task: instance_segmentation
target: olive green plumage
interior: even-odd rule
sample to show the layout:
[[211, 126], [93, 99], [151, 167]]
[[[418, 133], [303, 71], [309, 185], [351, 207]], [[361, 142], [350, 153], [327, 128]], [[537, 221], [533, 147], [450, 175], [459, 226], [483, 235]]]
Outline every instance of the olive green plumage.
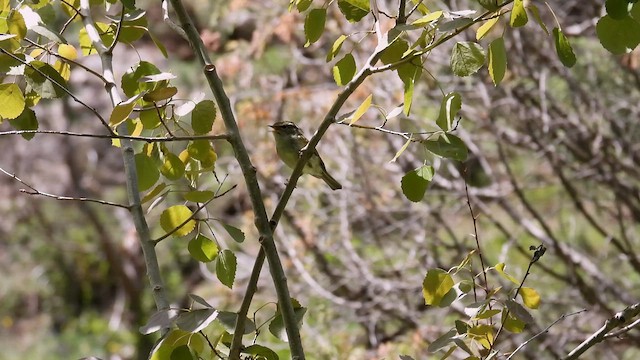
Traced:
[[[276, 141], [276, 149], [279, 156], [286, 165], [292, 169], [294, 168], [299, 158], [301, 150], [308, 144], [308, 140], [304, 135], [299, 127], [292, 122], [288, 121], [281, 121], [269, 126], [273, 129], [274, 137]], [[342, 189], [342, 185], [328, 173], [322, 160], [315, 149], [313, 153], [305, 165], [303, 171], [304, 174], [309, 174], [325, 181], [332, 190]]]

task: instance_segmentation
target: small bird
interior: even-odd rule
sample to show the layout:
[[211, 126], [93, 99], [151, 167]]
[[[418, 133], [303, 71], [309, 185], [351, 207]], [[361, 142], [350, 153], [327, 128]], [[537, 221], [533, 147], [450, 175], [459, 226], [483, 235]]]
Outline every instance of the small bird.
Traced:
[[[273, 132], [276, 143], [276, 149], [279, 156], [284, 163], [293, 170], [300, 156], [301, 150], [308, 144], [308, 140], [298, 126], [292, 122], [288, 121], [281, 121], [269, 126], [274, 130]], [[309, 174], [317, 178], [323, 179], [332, 190], [342, 189], [342, 185], [328, 173], [322, 160], [317, 151], [315, 150], [303, 168], [303, 174]]]

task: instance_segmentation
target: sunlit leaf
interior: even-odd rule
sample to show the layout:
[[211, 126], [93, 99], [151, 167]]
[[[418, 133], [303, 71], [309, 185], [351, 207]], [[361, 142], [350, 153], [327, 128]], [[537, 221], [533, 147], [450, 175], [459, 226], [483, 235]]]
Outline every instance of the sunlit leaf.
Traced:
[[176, 320], [176, 324], [179, 329], [192, 333], [196, 333], [204, 329], [212, 322], [216, 319], [219, 313], [216, 309], [210, 308], [204, 309], [199, 309], [183, 312], [179, 314]]
[[441, 269], [429, 269], [423, 281], [422, 290], [426, 305], [438, 306], [446, 294], [453, 288], [454, 282], [451, 276], [445, 271]]
[[476, 39], [479, 40], [481, 39], [488, 34], [493, 27], [497, 24], [501, 17], [497, 16], [495, 17], [490, 19], [486, 21], [480, 26], [476, 32]]
[[454, 92], [446, 95], [442, 100], [438, 118], [436, 122], [441, 129], [445, 131], [450, 131], [453, 127], [457, 113], [460, 111], [462, 105], [461, 101], [461, 97], [459, 93]]
[[349, 22], [358, 22], [368, 14], [370, 10], [370, 4], [369, 0], [338, 0], [338, 7], [345, 17]]
[[58, 54], [62, 56], [67, 59], [74, 60], [78, 57], [76, 48], [72, 45], [66, 44], [59, 44], [58, 47]]
[[212, 198], [214, 197], [215, 193], [212, 191], [189, 191], [189, 192], [182, 194], [185, 199], [185, 200], [197, 203], [204, 203], [208, 201]]
[[411, 136], [405, 143], [396, 153], [392, 159], [391, 158], [390, 163], [393, 162], [395, 162], [403, 152], [407, 149], [412, 140]]
[[12, 119], [17, 118], [21, 114], [25, 108], [25, 99], [21, 89], [17, 84], [11, 83], [7, 83], [3, 84], [0, 84], [0, 117], [6, 119]]
[[349, 125], [351, 125], [358, 121], [370, 107], [372, 102], [372, 98], [373, 94], [370, 94], [356, 110], [352, 117], [350, 122]]
[[514, 0], [513, 7], [511, 13], [510, 24], [513, 28], [518, 27], [524, 26], [528, 21], [528, 17], [524, 5], [524, 0]]
[[175, 232], [171, 233], [175, 236], [181, 237], [190, 233], [195, 227], [196, 221], [193, 219], [188, 219], [194, 214], [186, 205], [174, 205], [164, 210], [160, 217], [160, 224], [163, 230], [168, 233], [174, 231], [174, 229], [178, 228]]
[[519, 293], [522, 298], [523, 302], [525, 306], [531, 309], [536, 309], [539, 307], [541, 299], [539, 293], [535, 289], [528, 287], [521, 287]]
[[519, 281], [509, 274], [504, 271], [505, 267], [505, 264], [503, 263], [499, 263], [495, 265], [495, 268], [500, 275], [504, 278], [508, 280], [517, 285], [519, 285]]
[[164, 161], [162, 166], [160, 169], [161, 174], [168, 179], [174, 181], [180, 179], [184, 176], [185, 170], [185, 166], [178, 156], [170, 152], [166, 152], [164, 155]]
[[192, 257], [197, 260], [204, 263], [213, 261], [216, 257], [219, 250], [216, 242], [208, 238], [203, 235], [199, 235], [191, 240], [188, 245], [188, 250]]
[[344, 41], [348, 38], [346, 37], [348, 36], [342, 35], [336, 39], [332, 46], [331, 50], [328, 53], [326, 59], [327, 62], [333, 60], [340, 50]]

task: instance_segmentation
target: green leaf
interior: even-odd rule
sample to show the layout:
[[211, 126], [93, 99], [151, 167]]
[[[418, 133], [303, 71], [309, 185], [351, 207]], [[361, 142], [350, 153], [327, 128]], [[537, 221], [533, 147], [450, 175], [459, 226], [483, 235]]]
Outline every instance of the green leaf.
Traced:
[[524, 5], [524, 0], [515, 0], [513, 6], [511, 14], [510, 23], [511, 27], [519, 27], [524, 26], [528, 21], [528, 17]]
[[456, 136], [451, 134], [443, 134], [436, 140], [428, 140], [424, 141], [424, 145], [428, 150], [437, 155], [443, 157], [459, 161], [464, 161], [467, 157], [468, 151], [466, 146], [462, 140]]
[[620, 20], [628, 16], [630, 8], [630, 4], [628, 0], [605, 0], [605, 7], [608, 15], [612, 18], [616, 20]]
[[324, 30], [325, 23], [326, 19], [326, 9], [322, 8], [318, 8], [316, 9], [312, 9], [307, 15], [304, 26], [304, 31], [307, 41], [304, 47], [306, 47], [315, 42], [320, 38]]
[[531, 309], [536, 309], [539, 307], [541, 299], [539, 293], [535, 289], [528, 287], [521, 287], [519, 293], [522, 298], [525, 306]]
[[461, 97], [459, 93], [454, 92], [448, 94], [444, 97], [442, 101], [438, 118], [436, 122], [441, 129], [445, 131], [450, 131], [453, 127], [454, 121], [457, 114], [461, 108]]
[[499, 5], [500, 1], [498, 0], [478, 0], [478, 3], [486, 9], [490, 11], [495, 11], [499, 9]]
[[154, 129], [161, 125], [161, 120], [159, 116], [158, 112], [162, 113], [164, 111], [161, 109], [154, 109], [150, 109], [144, 110], [139, 113], [140, 119], [143, 126], [146, 130]]
[[454, 45], [452, 52], [450, 63], [453, 73], [458, 76], [462, 77], [471, 75], [480, 69], [485, 64], [485, 56], [484, 49], [479, 44], [472, 42], [459, 42]]
[[640, 24], [630, 16], [620, 20], [616, 20], [607, 15], [599, 20], [596, 26], [596, 33], [603, 47], [613, 54], [621, 54], [634, 49], [640, 42]]
[[176, 87], [162, 87], [151, 91], [147, 93], [143, 96], [143, 100], [150, 102], [156, 102], [172, 98], [178, 91]]
[[208, 201], [212, 198], [214, 197], [215, 193], [212, 191], [191, 191], [186, 193], [182, 196], [186, 199], [185, 200], [197, 203], [204, 203]]
[[198, 235], [198, 236], [191, 240], [188, 245], [188, 250], [192, 257], [198, 261], [205, 263], [213, 261], [216, 257], [219, 250], [216, 242], [202, 235]]
[[242, 230], [239, 229], [233, 226], [223, 223], [222, 224], [226, 231], [227, 231], [234, 241], [241, 243], [245, 240], [245, 235]]
[[[278, 310], [277, 310], [274, 318], [269, 325], [269, 331], [275, 336], [281, 340], [286, 342], [288, 339], [286, 332], [282, 315], [281, 310], [280, 304], [278, 304]], [[297, 325], [300, 327], [302, 326], [304, 316], [307, 310], [308, 309], [301, 305], [297, 299], [291, 298], [292, 305], [293, 307]]]
[[509, 299], [506, 302], [506, 306], [510, 313], [520, 320], [527, 324], [532, 324], [535, 322], [531, 314], [520, 304], [513, 300]]
[[333, 44], [331, 49], [327, 55], [326, 60], [328, 62], [332, 60], [333, 60], [340, 50], [344, 41], [348, 38], [344, 35], [340, 35], [342, 36], [338, 37]]
[[212, 129], [213, 124], [216, 117], [216, 107], [213, 101], [209, 100], [205, 100], [196, 104], [191, 116], [191, 125], [194, 133], [200, 135], [209, 133]]
[[529, 10], [533, 16], [534, 19], [543, 31], [549, 36], [549, 32], [547, 28], [540, 15], [538, 7], [534, 5], [529, 5]]
[[[526, 325], [525, 321], [520, 320], [511, 313], [507, 314], [507, 309], [503, 309], [502, 316], [502, 320], [504, 324], [504, 328], [509, 331], [513, 333], [522, 333]], [[505, 318], [506, 315], [508, 315], [506, 319]]]
[[195, 140], [190, 143], [187, 148], [188, 153], [190, 157], [200, 161], [200, 162], [204, 168], [209, 168], [213, 167], [217, 159], [217, 155], [211, 146], [209, 140], [202, 139], [204, 140]]
[[380, 59], [382, 63], [386, 65], [397, 62], [402, 59], [404, 53], [409, 49], [409, 45], [404, 39], [398, 39], [390, 43], [380, 54]]
[[143, 204], [149, 201], [154, 198], [162, 192], [167, 186], [165, 183], [160, 183], [149, 192], [141, 199], [141, 203]]
[[25, 67], [25, 79], [31, 90], [36, 92], [40, 96], [45, 99], [62, 97], [66, 95], [67, 84], [63, 77], [50, 65], [41, 61], [36, 60], [29, 63], [29, 65]]
[[21, 89], [17, 84], [11, 83], [6, 83], [4, 84], [0, 84], [0, 118], [5, 119], [14, 119], [21, 115], [25, 108], [25, 99]]
[[[9, 120], [10, 124], [17, 130], [37, 130], [39, 125], [38, 121], [34, 112], [34, 111], [26, 107], [23, 112], [19, 116], [14, 119]], [[33, 133], [26, 133], [21, 135], [24, 139], [29, 140], [31, 139], [36, 135]], [[0, 91], [0, 99], [2, 99], [2, 95]]]
[[10, 11], [5, 21], [7, 22], [8, 26], [7, 32], [11, 34], [17, 35], [18, 39], [22, 39], [26, 36], [27, 30], [26, 26], [25, 21], [22, 15], [19, 11]]
[[431, 13], [430, 13], [412, 22], [411, 25], [421, 26], [425, 26], [430, 24], [435, 21], [441, 18], [443, 14], [443, 11], [436, 11]]
[[162, 73], [154, 64], [145, 61], [141, 61], [136, 65], [128, 70], [122, 77], [121, 83], [122, 89], [127, 96], [131, 97], [142, 92], [153, 90], [156, 86], [167, 86], [163, 82], [155, 83], [150, 83], [141, 81], [142, 78]]
[[370, 9], [370, 4], [369, 0], [338, 0], [338, 6], [340, 10], [348, 21], [353, 23], [359, 21], [369, 13]]
[[174, 205], [164, 210], [160, 217], [160, 224], [163, 230], [168, 233], [174, 231], [174, 229], [178, 228], [175, 232], [171, 233], [175, 236], [180, 237], [185, 236], [191, 232], [195, 227], [196, 221], [193, 219], [187, 220], [194, 214], [186, 205]]
[[43, 36], [52, 41], [59, 43], [65, 44], [68, 42], [62, 36], [44, 26], [38, 25], [34, 26], [29, 30], [33, 30], [36, 33]]
[[216, 274], [220, 282], [231, 289], [233, 285], [235, 279], [237, 264], [236, 255], [230, 250], [226, 249], [218, 253], [216, 260]]
[[404, 175], [401, 181], [401, 187], [404, 195], [412, 202], [418, 202], [422, 200], [427, 189], [433, 177], [434, 173], [433, 166], [423, 166], [413, 170]]
[[453, 338], [458, 335], [457, 334], [456, 329], [451, 329], [451, 330], [444, 334], [439, 337], [430, 344], [429, 345], [427, 350], [430, 352], [435, 352], [443, 348], [449, 344], [453, 342]]
[[175, 181], [182, 178], [185, 172], [185, 166], [178, 156], [170, 152], [166, 152], [164, 155], [164, 161], [162, 166], [160, 169], [161, 174], [169, 180]]
[[485, 310], [479, 313], [471, 319], [474, 320], [483, 319], [487, 319], [492, 317], [496, 315], [502, 311], [498, 309], [485, 309]]
[[126, 120], [132, 112], [134, 108], [136, 103], [140, 99], [141, 93], [135, 96], [122, 102], [115, 106], [111, 113], [109, 121], [109, 125], [114, 128]]
[[422, 67], [415, 65], [412, 63], [405, 63], [398, 68], [398, 74], [400, 78], [404, 84], [404, 91], [403, 93], [404, 97], [403, 110], [404, 114], [408, 116], [410, 112], [412, 104], [414, 91], [416, 82], [420, 79], [422, 72]]
[[574, 53], [570, 43], [568, 39], [559, 28], [553, 28], [553, 35], [554, 35], [556, 51], [560, 60], [564, 66], [568, 67], [572, 67], [576, 62], [576, 57]]
[[164, 58], [168, 58], [168, 53], [164, 45], [161, 41], [154, 36], [150, 31], [149, 33], [149, 35], [155, 45], [160, 51], [164, 57]]
[[314, 0], [298, 0], [296, 3], [296, 7], [299, 12], [301, 13], [305, 11], [309, 8], [313, 1]]
[[186, 331], [190, 333], [196, 333], [204, 329], [212, 322], [216, 319], [219, 313], [216, 309], [210, 308], [204, 309], [198, 309], [180, 313], [180, 314], [176, 320], [176, 324], [179, 329]]
[[411, 136], [405, 143], [396, 153], [392, 159], [392, 160], [388, 161], [391, 163], [396, 161], [403, 152], [407, 149], [412, 140]]
[[507, 56], [503, 37], [499, 37], [491, 42], [488, 49], [488, 56], [489, 60], [488, 67], [490, 76], [493, 82], [496, 87], [502, 80], [506, 72], [507, 64]]
[[182, 345], [177, 347], [171, 352], [171, 354], [169, 360], [195, 360], [195, 359], [191, 353], [191, 351], [187, 345]]
[[356, 110], [352, 116], [351, 120], [349, 124], [350, 125], [351, 125], [358, 121], [371, 106], [373, 94], [370, 94]]
[[160, 176], [160, 173], [154, 161], [144, 153], [139, 153], [135, 155], [136, 172], [138, 177], [138, 183], [139, 191], [144, 191], [152, 187], [158, 180]]
[[423, 281], [422, 290], [426, 305], [438, 306], [446, 294], [453, 288], [454, 282], [451, 276], [445, 271], [441, 269], [430, 269], [427, 273]]
[[155, 348], [149, 360], [173, 360], [171, 357], [174, 351], [175, 350], [184, 346], [189, 346], [189, 348], [197, 353], [202, 353], [205, 348], [205, 341], [201, 334], [192, 334], [179, 329], [175, 329], [170, 331], [168, 335], [164, 337]]
[[340, 86], [344, 86], [351, 81], [356, 72], [356, 65], [355, 60], [352, 54], [348, 53], [334, 65], [333, 70], [333, 74], [336, 84]]
[[253, 355], [257, 355], [253, 358], [259, 359], [270, 360], [278, 360], [279, 357], [276, 352], [264, 346], [256, 344], [254, 344], [243, 348], [242, 353]]

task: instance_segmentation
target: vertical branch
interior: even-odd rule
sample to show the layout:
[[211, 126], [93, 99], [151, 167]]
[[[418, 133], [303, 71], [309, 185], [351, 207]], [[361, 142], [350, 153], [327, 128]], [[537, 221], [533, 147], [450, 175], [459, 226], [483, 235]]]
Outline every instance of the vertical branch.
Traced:
[[[204, 68], [204, 73], [218, 105], [229, 136], [228, 140], [233, 149], [243, 174], [254, 212], [254, 222], [259, 234], [261, 242], [261, 252], [264, 251], [267, 260], [278, 299], [279, 308], [282, 314], [293, 359], [301, 360], [305, 358], [303, 349], [284, 270], [273, 238], [272, 228], [269, 222], [258, 182], [255, 168], [252, 164], [238, 128], [231, 105], [220, 79], [189, 16], [180, 0], [170, 0], [171, 4], [178, 18], [178, 22], [184, 31], [196, 56]], [[239, 348], [234, 348], [229, 358], [234, 359], [239, 359]], [[259, 255], [254, 268], [261, 268], [260, 259], [263, 257]], [[238, 316], [238, 321], [244, 321], [243, 316]], [[242, 337], [242, 332], [233, 335]]]
[[[143, 253], [154, 300], [158, 310], [169, 309], [169, 303], [161, 273], [154, 245], [151, 241], [150, 232], [142, 208], [140, 196], [133, 148], [131, 140], [121, 138], [121, 145], [125, 170], [127, 195], [130, 206], [130, 210]], [[93, 46], [100, 56], [102, 67], [102, 75], [105, 81], [105, 88], [109, 95], [113, 107], [122, 101], [118, 92], [113, 70], [112, 53], [113, 47], [107, 48], [102, 42], [97, 29], [91, 17], [90, 4], [89, 0], [80, 0], [80, 14]], [[119, 134], [126, 135], [127, 131], [125, 124], [118, 128]]]

